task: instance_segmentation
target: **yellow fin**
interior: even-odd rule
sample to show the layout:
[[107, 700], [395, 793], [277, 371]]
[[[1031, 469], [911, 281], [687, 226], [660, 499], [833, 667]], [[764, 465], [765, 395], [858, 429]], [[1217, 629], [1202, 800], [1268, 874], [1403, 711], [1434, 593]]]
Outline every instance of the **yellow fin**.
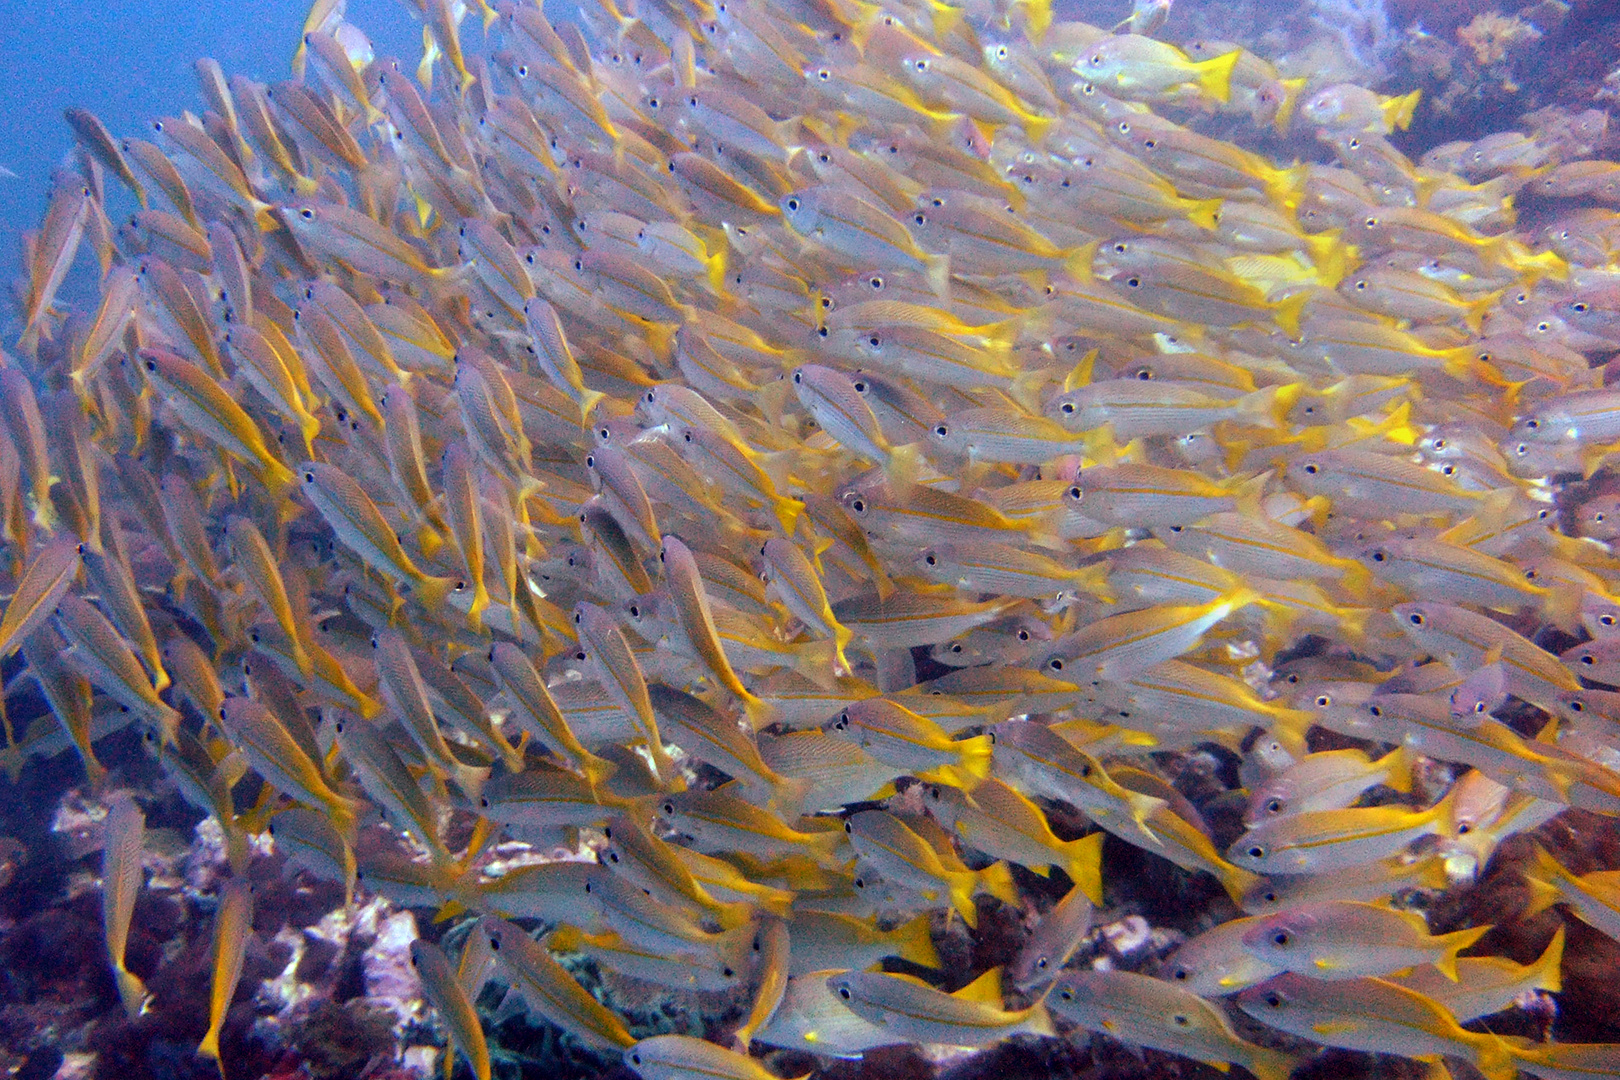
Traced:
[[951, 996], [967, 1001], [972, 1001], [989, 1004], [1001, 1009], [1004, 1000], [1002, 988], [1002, 967], [995, 967], [986, 971], [970, 983], [958, 990], [953, 992]]

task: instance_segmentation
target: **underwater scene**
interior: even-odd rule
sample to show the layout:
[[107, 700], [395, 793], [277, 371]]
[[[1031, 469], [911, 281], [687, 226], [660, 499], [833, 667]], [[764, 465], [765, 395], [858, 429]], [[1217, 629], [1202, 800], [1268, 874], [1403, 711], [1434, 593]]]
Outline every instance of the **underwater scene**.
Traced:
[[1327, 1080], [1620, 1077], [1620, 385], [1620, 3], [1593, 0], [529, 0], [318, 0], [275, 52], [184, 58], [195, 82], [139, 122], [91, 95], [54, 120], [65, 156], [7, 166], [9, 283], [0, 332], [0, 1067], [18, 1080], [564, 1078], [667, 1080]]

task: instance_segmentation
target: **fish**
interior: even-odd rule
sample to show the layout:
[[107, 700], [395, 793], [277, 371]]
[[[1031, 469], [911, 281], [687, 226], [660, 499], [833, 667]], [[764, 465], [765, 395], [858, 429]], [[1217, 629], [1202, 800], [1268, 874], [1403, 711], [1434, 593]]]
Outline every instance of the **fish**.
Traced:
[[145, 833], [145, 814], [128, 794], [114, 800], [108, 808], [104, 826], [105, 843], [102, 871], [104, 930], [118, 994], [126, 1015], [133, 1020], [144, 1014], [149, 1005], [149, 995], [144, 982], [126, 967], [127, 942], [137, 896], [145, 883], [141, 856]]
[[1046, 1008], [1040, 1002], [1020, 1010], [1004, 1010], [1000, 988], [1000, 969], [993, 969], [955, 993], [945, 993], [914, 977], [889, 973], [849, 972], [829, 978], [826, 985], [851, 1011], [881, 1028], [901, 1042], [930, 1042], [972, 1047], [999, 1040], [1016, 1031], [1044, 1034], [1052, 1030]]
[[775, 1075], [751, 1057], [690, 1036], [671, 1034], [648, 1037], [625, 1049], [623, 1055], [624, 1064], [644, 1080], [691, 1080], [696, 1077], [728, 1078], [732, 1080], [774, 1080]]
[[1234, 864], [1262, 873], [1316, 873], [1330, 866], [1342, 868], [1373, 862], [1394, 855], [1418, 837], [1444, 831], [1451, 807], [1448, 796], [1427, 809], [1415, 810], [1397, 806], [1306, 812], [1266, 821], [1242, 834], [1228, 849], [1227, 856]]
[[1237, 1063], [1262, 1080], [1285, 1080], [1297, 1063], [1291, 1056], [1244, 1040], [1234, 1031], [1224, 1012], [1208, 1001], [1177, 985], [1123, 970], [1061, 972], [1046, 999], [1053, 1014], [1089, 1030], [1101, 1032], [1118, 1040], [1208, 1062], [1219, 1067]]
[[1264, 1024], [1350, 1049], [1366, 1048], [1375, 1052], [1396, 1052], [1421, 1060], [1453, 1055], [1473, 1063], [1488, 1077], [1509, 1077], [1514, 1073], [1509, 1045], [1497, 1036], [1466, 1031], [1442, 1006], [1420, 993], [1383, 980], [1367, 978], [1337, 982], [1318, 981], [1289, 972], [1242, 991], [1236, 997], [1239, 1008]]
[[230, 1005], [242, 973], [246, 950], [252, 930], [254, 892], [251, 885], [246, 879], [234, 878], [221, 889], [221, 901], [215, 915], [214, 938], [214, 968], [211, 986], [209, 1027], [198, 1048], [198, 1054], [221, 1063], [219, 1037]]
[[1242, 936], [1243, 945], [1277, 967], [1316, 978], [1330, 980], [1389, 975], [1424, 963], [1432, 964], [1450, 980], [1457, 981], [1457, 953], [1475, 944], [1491, 927], [1474, 927], [1431, 938], [1425, 920], [1413, 913], [1396, 911], [1382, 906], [1349, 901], [1330, 901], [1298, 906], [1262, 918]]
[[448, 959], [438, 945], [419, 938], [410, 943], [411, 966], [420, 981], [425, 996], [450, 1031], [452, 1040], [467, 1060], [474, 1076], [481, 1080], [489, 1080], [491, 1073], [490, 1053], [483, 1031], [468, 995], [458, 982]]
[[[1593, 364], [1620, 344], [1612, 270], [1620, 190], [1592, 110], [1436, 148], [1423, 100], [1398, 63], [1369, 83], [1357, 29], [1308, 18], [1250, 43], [1154, 40], [1171, 5], [1143, 0], [1114, 29], [1055, 18], [1046, 0], [990, 5], [704, 2], [593, 3], [554, 25], [533, 4], [409, 0], [425, 31], [421, 66], [380, 57], [340, 1], [311, 8], [291, 78], [268, 85], [197, 62], [202, 105], [118, 138], [85, 109], [66, 114], [77, 146], [48, 187], [19, 264], [17, 342], [0, 367], [0, 645], [51, 714], [7, 734], [0, 762], [22, 784], [48, 755], [70, 749], [98, 788], [130, 723], [231, 867], [198, 886], [222, 928], [209, 1030], [221, 1031], [254, 834], [349, 904], [376, 896], [464, 922], [456, 958], [416, 947], [429, 1002], [476, 1076], [503, 1059], [506, 1018], [522, 1010], [614, 1064], [640, 1046], [648, 1074], [764, 1076], [751, 1043], [850, 1058], [898, 1044], [992, 1045], [1074, 1024], [1203, 1061], [1281, 1077], [1290, 1064], [1187, 995], [1228, 996], [1305, 1042], [1560, 1076], [1611, 1064], [1602, 1045], [1497, 1042], [1451, 1019], [1557, 983], [1561, 938], [1533, 963], [1419, 924], [1405, 891], [1442, 910], [1509, 839], [1576, 807], [1599, 820], [1620, 811], [1617, 705], [1607, 695], [1620, 593], [1612, 557], [1617, 399]], [[1165, 894], [1204, 898], [1209, 872], [1237, 907], [1195, 902], [1158, 982], [1098, 954], [1093, 907], [1131, 896], [1115, 867], [1144, 857]], [[1612, 930], [1610, 871], [1532, 857], [1521, 869], [1531, 901]], [[736, 1024], [638, 1042], [632, 979], [669, 994], [726, 994]], [[469, 1005], [491, 978], [507, 987], [493, 1020]], [[572, 976], [572, 951], [604, 971], [601, 993]], [[134, 899], [105, 873], [110, 911]], [[1444, 44], [1409, 34], [1408, 60]]]

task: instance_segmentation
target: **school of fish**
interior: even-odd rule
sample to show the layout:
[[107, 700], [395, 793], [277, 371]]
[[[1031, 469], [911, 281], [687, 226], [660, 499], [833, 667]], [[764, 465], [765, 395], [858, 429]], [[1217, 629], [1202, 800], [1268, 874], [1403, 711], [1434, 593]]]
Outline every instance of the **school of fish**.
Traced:
[[[1620, 395], [1596, 361], [1620, 348], [1620, 167], [1514, 132], [1408, 159], [1390, 141], [1419, 100], [1292, 77], [1235, 45], [1171, 46], [1150, 37], [1170, 5], [1150, 3], [1114, 31], [1053, 19], [1045, 0], [595, 0], [555, 26], [531, 0], [407, 0], [425, 27], [420, 67], [376, 56], [337, 0], [318, 0], [287, 81], [264, 85], [198, 62], [206, 107], [122, 136], [70, 109], [80, 148], [27, 244], [17, 340], [0, 371], [0, 526], [9, 583], [0, 637], [52, 714], [7, 736], [6, 767], [74, 747], [99, 785], [98, 738], [132, 724], [185, 799], [218, 821], [236, 877], [219, 896], [206, 1056], [216, 1059], [253, 919], [245, 866], [261, 833], [304, 872], [475, 924], [458, 956], [420, 939], [410, 956], [448, 1041], [479, 1080], [494, 1068], [474, 1000], [494, 980], [507, 1004], [650, 1080], [772, 1080], [770, 1049], [848, 1058], [895, 1043], [983, 1047], [1011, 1038], [1110, 1038], [1281, 1080], [1320, 1046], [1465, 1063], [1489, 1078], [1620, 1076], [1620, 1046], [1506, 1038], [1473, 1021], [1559, 989], [1563, 928], [1530, 963], [1469, 952], [1489, 926], [1432, 935], [1422, 901], [1477, 878], [1502, 840], [1575, 810], [1620, 815], [1620, 507], [1566, 499], [1620, 449]], [[1092, 914], [1109, 909], [1113, 856], [1131, 849], [1219, 883], [1207, 927], [1142, 975], [1098, 956]], [[109, 809], [103, 878], [108, 959], [129, 1015], [163, 1007], [124, 962], [146, 828], [139, 804], [119, 794]], [[722, 1031], [642, 1037], [556, 959], [565, 953], [681, 1000], [727, 1001]], [[1620, 870], [1566, 865], [1537, 847], [1523, 915], [1553, 907], [1620, 940]], [[941, 970], [940, 942], [1007, 905], [1028, 937], [989, 970]], [[1536, 234], [1515, 230], [1516, 195], [1582, 206]], [[100, 268], [98, 303], [73, 311], [56, 297], [79, 258]], [[1317, 160], [1284, 164], [1233, 141], [1301, 135]], [[1236, 808], [1217, 829], [1183, 792], [1199, 769], [1203, 805]]]

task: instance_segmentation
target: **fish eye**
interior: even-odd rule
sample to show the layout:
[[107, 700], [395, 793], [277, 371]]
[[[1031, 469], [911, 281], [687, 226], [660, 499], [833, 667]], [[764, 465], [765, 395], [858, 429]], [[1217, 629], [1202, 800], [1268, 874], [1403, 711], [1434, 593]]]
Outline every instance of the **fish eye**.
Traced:
[[639, 605], [633, 604], [628, 607], [628, 614], [633, 618], [639, 618], [641, 613]]
[[1264, 858], [1266, 854], [1266, 849], [1260, 845], [1251, 845], [1246, 851], [1247, 855], [1254, 859]]
[[315, 216], [314, 211], [309, 208], [302, 208], [299, 213], [301, 218], [305, 220], [312, 220]]
[[1291, 935], [1285, 930], [1277, 932], [1273, 937], [1274, 943], [1279, 946], [1287, 946], [1292, 940]]
[[1126, 285], [1134, 289], [1140, 287], [1141, 283], [1142, 283], [1140, 277], [1133, 276], [1125, 280]]
[[830, 81], [831, 73], [828, 69], [823, 68], [818, 70], [816, 74], [818, 79], [823, 82], [827, 82]]
[[1584, 712], [1585, 708], [1584, 704], [1579, 698], [1570, 700], [1567, 705], [1570, 711], [1579, 713]]
[[1064, 402], [1060, 407], [1060, 411], [1067, 415], [1073, 414], [1076, 410], [1076, 405], [1072, 402]]
[[935, 554], [929, 553], [924, 558], [926, 564], [931, 567], [938, 565], [938, 559]]
[[632, 1053], [631, 1058], [632, 1064], [639, 1066], [643, 1062], [640, 1053]]
[[1374, 552], [1371, 556], [1372, 561], [1380, 563], [1384, 562], [1386, 559], [1386, 553], [1381, 549]]
[[306, 483], [315, 483], [315, 476], [312, 471], [306, 471], [304, 474], [304, 479]]
[[950, 651], [955, 655], [959, 655], [964, 651], [963, 646], [959, 643], [951, 643], [949, 647]]
[[1422, 613], [1418, 612], [1413, 612], [1408, 615], [1408, 621], [1411, 625], [1418, 626], [1424, 626], [1426, 621]]
[[1265, 803], [1265, 810], [1269, 813], [1276, 814], [1281, 812], [1283, 808], [1282, 800], [1276, 798], [1272, 798]]
[[1049, 962], [1047, 957], [1041, 957], [1036, 961], [1035, 966], [1037, 970], [1045, 970]]
[[1060, 658], [1054, 658], [1048, 660], [1047, 667], [1051, 670], [1056, 671], [1060, 671], [1064, 670], [1064, 661]]
[[927, 71], [930, 63], [925, 59], [915, 61], [914, 66], [915, 70], [920, 71]]
[[881, 290], [885, 284], [884, 278], [880, 275], [875, 275], [869, 279], [868, 284], [875, 290]]
[[864, 380], [853, 382], [853, 387], [857, 393], [865, 394], [868, 389], [868, 385]]
[[851, 1000], [851, 991], [846, 987], [840, 987], [838, 991], [840, 998], [847, 1000]]
[[1127, 121], [1120, 121], [1117, 126], [1117, 130], [1122, 134], [1128, 135], [1131, 130], [1131, 124]]
[[926, 224], [926, 215], [920, 212], [913, 215], [913, 220], [915, 224], [920, 226]]
[[1122, 254], [1127, 252], [1129, 249], [1129, 245], [1124, 242], [1120, 242], [1113, 245], [1114, 252]]
[[1275, 992], [1268, 992], [1264, 998], [1265, 1004], [1273, 1008], [1280, 1008], [1283, 1003], [1281, 996]]
[[1324, 694], [1316, 697], [1314, 702], [1317, 707], [1322, 708], [1329, 707], [1332, 703], [1332, 696]]
[[942, 438], [947, 437], [949, 433], [949, 429], [947, 425], [942, 424], [936, 426], [933, 430], [935, 435]]
[[1172, 974], [1173, 979], [1184, 982], [1189, 980], [1191, 974], [1189, 970], [1183, 967], [1177, 967]]
[[675, 812], [675, 805], [670, 801], [665, 801], [661, 807], [661, 811], [666, 815], [673, 815]]
[[1308, 463], [1303, 467], [1303, 471], [1309, 475], [1317, 475], [1320, 471], [1320, 467], [1315, 463]]
[[865, 513], [866, 507], [865, 500], [857, 499], [850, 503], [851, 510], [858, 514]]
[[875, 348], [880, 347], [882, 344], [881, 336], [873, 335], [868, 338], [868, 346]]
[[1066, 494], [1069, 499], [1080, 500], [1083, 496], [1083, 489], [1078, 485], [1073, 485], [1067, 490]]
[[1020, 629], [1017, 633], [1018, 639], [1022, 642], [1026, 642], [1030, 640], [1032, 635], [1030, 633], [1027, 629]]

